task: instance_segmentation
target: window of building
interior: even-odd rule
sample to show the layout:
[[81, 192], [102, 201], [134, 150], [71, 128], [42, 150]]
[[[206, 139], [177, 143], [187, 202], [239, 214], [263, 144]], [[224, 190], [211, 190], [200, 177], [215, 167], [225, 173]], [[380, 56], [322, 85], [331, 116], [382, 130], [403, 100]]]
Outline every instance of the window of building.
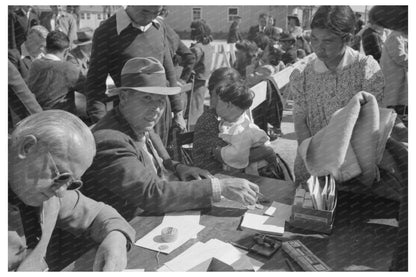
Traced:
[[101, 14], [99, 12], [97, 15], [97, 19], [100, 20], [102, 19]]
[[84, 20], [85, 18], [85, 13], [81, 13], [80, 17], [82, 17], [80, 18]]
[[89, 20], [91, 19], [91, 14], [89, 13], [86, 14], [86, 19]]
[[233, 21], [236, 16], [239, 16], [239, 12], [238, 8], [228, 8], [228, 21], [231, 22]]
[[192, 21], [198, 20], [202, 19], [202, 8], [192, 8]]

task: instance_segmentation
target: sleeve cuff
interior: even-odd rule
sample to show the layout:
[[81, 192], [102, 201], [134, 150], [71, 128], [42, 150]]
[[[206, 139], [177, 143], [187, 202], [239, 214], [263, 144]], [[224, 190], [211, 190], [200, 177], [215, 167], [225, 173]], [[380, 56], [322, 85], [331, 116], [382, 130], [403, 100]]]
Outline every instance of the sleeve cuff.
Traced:
[[213, 193], [212, 197], [214, 202], [219, 202], [221, 199], [221, 187], [220, 182], [218, 178], [211, 178], [212, 191]]

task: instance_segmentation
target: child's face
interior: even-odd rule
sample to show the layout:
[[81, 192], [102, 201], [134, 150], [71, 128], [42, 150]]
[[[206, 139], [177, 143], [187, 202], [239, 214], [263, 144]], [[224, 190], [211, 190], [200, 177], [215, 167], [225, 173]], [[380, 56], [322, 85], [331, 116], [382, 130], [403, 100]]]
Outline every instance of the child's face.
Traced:
[[240, 108], [239, 110], [236, 106], [229, 102], [222, 101], [218, 96], [216, 108], [217, 115], [223, 119], [224, 120], [230, 122], [232, 122], [240, 116], [242, 112]]

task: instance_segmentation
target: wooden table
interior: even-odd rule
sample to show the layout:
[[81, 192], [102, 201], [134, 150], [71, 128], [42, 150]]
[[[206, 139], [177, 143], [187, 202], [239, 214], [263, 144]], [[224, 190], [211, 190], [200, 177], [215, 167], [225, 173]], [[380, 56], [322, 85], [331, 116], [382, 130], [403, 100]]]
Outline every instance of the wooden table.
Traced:
[[[355, 265], [366, 266], [379, 271], [388, 270], [395, 247], [395, 238], [398, 228], [382, 225], [370, 224], [366, 223], [369, 218], [385, 218], [394, 217], [398, 210], [398, 204], [387, 200], [368, 198], [352, 194], [339, 192], [338, 204], [334, 230], [331, 235], [318, 238], [306, 236], [295, 237], [301, 240], [306, 246], [333, 269], [337, 271], [345, 270], [350, 266]], [[216, 238], [225, 242], [243, 239], [253, 234], [253, 232], [237, 230], [242, 216], [247, 210], [241, 205], [228, 200], [222, 200], [210, 209], [202, 211], [201, 215], [200, 224], [206, 226], [198, 235], [197, 239], [190, 240], [169, 254], [159, 254], [159, 265], [156, 258], [156, 252], [133, 245], [128, 255], [128, 263], [127, 268], [143, 268], [147, 271], [155, 271], [166, 262], [173, 259], [191, 246], [197, 241], [206, 242], [212, 238]], [[255, 176], [243, 175], [249, 180], [258, 184], [262, 193], [272, 200], [287, 204], [292, 204], [295, 189], [293, 184], [289, 182]], [[163, 216], [140, 216], [135, 218], [130, 222], [137, 232], [136, 240], [144, 236], [162, 222]], [[252, 254], [248, 255], [263, 264], [260, 270], [267, 271], [290, 270], [283, 260], [288, 257], [281, 249], [272, 258], [268, 259]], [[66, 271], [90, 271], [94, 260], [95, 248], [64, 269]], [[306, 231], [292, 228], [286, 223], [286, 228], [289, 232], [306, 234]], [[294, 263], [297, 270], [301, 269]]]

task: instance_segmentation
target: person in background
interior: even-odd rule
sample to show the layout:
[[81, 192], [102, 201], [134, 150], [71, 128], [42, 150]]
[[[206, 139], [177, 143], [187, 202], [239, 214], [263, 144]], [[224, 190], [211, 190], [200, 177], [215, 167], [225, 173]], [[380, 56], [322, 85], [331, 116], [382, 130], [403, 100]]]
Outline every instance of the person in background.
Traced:
[[[173, 63], [179, 83], [182, 85], [186, 83], [190, 78], [193, 66], [195, 62], [195, 57], [191, 50], [183, 43], [179, 36], [171, 26], [165, 22], [165, 18], [168, 16], [169, 12], [168, 8], [164, 5], [159, 14], [156, 18], [163, 28], [163, 30], [166, 34], [167, 39], [169, 43], [169, 48]], [[185, 122], [176, 122], [178, 127], [182, 130], [184, 130], [186, 125]], [[187, 96], [185, 92], [182, 96], [183, 104], [187, 103]], [[183, 120], [183, 116], [179, 119]], [[178, 70], [182, 69], [181, 72]], [[184, 107], [187, 105], [183, 105]]]
[[77, 28], [79, 29], [80, 25], [80, 6], [78, 5], [74, 5], [72, 6], [68, 5], [67, 7], [67, 11], [68, 13], [73, 15], [77, 24]]
[[284, 30], [280, 28], [275, 26], [275, 21], [273, 17], [272, 16], [268, 16], [267, 19], [267, 23], [266, 27], [264, 31], [264, 34], [267, 35], [274, 45], [275, 44], [279, 41], [280, 35], [283, 31]]
[[52, 233], [57, 227], [81, 235], [87, 236], [99, 244], [95, 257], [93, 271], [121, 271], [127, 266], [127, 252], [135, 238], [135, 230], [111, 207], [83, 196], [78, 189], [82, 184], [80, 177], [91, 164], [95, 153], [95, 144], [94, 139], [88, 127], [75, 116], [64, 111], [55, 110], [53, 111], [42, 111], [25, 118], [14, 130], [9, 141], [8, 162], [8, 271], [46, 271], [48, 266], [45, 258], [49, 252], [55, 251], [58, 246], [54, 241]]
[[118, 210], [127, 220], [144, 212], [148, 214], [159, 214], [169, 212], [211, 207], [212, 203], [220, 200], [222, 196], [246, 205], [255, 203], [258, 186], [243, 179], [233, 178], [219, 179], [215, 178], [207, 171], [194, 167], [190, 167], [171, 160], [158, 135], [153, 132], [153, 128], [161, 116], [166, 105], [167, 95], [180, 93], [180, 87], [166, 87], [166, 80], [163, 66], [157, 59], [135, 57], [126, 62], [121, 73], [122, 86], [112, 91], [120, 96], [120, 104], [96, 124], [93, 131], [97, 147], [97, 154], [91, 166], [83, 176], [84, 186], [82, 190], [86, 195], [94, 199], [108, 203]]
[[376, 19], [376, 24], [389, 29], [392, 31], [384, 43], [380, 60], [380, 65], [384, 75], [385, 81], [383, 105], [394, 109], [402, 120], [407, 124], [408, 108], [408, 6], [375, 6], [373, 11]]
[[381, 55], [384, 42], [382, 37], [384, 33], [384, 28], [376, 24], [377, 19], [374, 13], [374, 9], [372, 8], [369, 13], [369, 20], [368, 25], [362, 33], [361, 36], [361, 40], [363, 48], [365, 55], [371, 55], [378, 62], [380, 62]]
[[288, 19], [288, 27], [287, 31], [288, 33], [293, 35], [293, 37], [297, 38], [298, 36], [302, 36], [303, 34], [303, 30], [301, 26], [300, 25], [300, 21], [297, 15], [292, 15], [287, 17]]
[[264, 13], [261, 13], [259, 16], [258, 21], [258, 25], [253, 26], [249, 28], [247, 39], [249, 41], [254, 41], [258, 33], [264, 33], [266, 28], [268, 19], [268, 15]]
[[356, 17], [355, 23], [354, 34], [356, 34], [361, 31], [365, 24], [363, 20], [360, 18], [362, 17], [361, 13], [357, 12], [355, 14], [355, 19]]
[[75, 46], [68, 54], [67, 61], [71, 62], [79, 67], [84, 78], [86, 78], [89, 67], [92, 45], [92, 40], [94, 31], [90, 27], [86, 27], [81, 29], [77, 32], [77, 39], [73, 42]]
[[[161, 30], [161, 25], [154, 20], [160, 12], [162, 8], [161, 6], [129, 6], [118, 9], [115, 14], [105, 21], [95, 30], [92, 45], [92, 53], [85, 88], [87, 99], [87, 113], [90, 119], [91, 123], [95, 123], [107, 113], [106, 103], [109, 99], [106, 94], [106, 80], [109, 74], [116, 87], [120, 86], [121, 81], [120, 76], [121, 70], [125, 62], [131, 58], [136, 57], [153, 57], [159, 60], [164, 66], [170, 86], [177, 86], [177, 82], [176, 75], [169, 49], [169, 43], [165, 34]], [[171, 95], [162, 120], [161, 119], [155, 128], [157, 132], [163, 140], [165, 146], [168, 142], [168, 134], [172, 121], [172, 112], [174, 123], [180, 125], [184, 124], [183, 113], [184, 106], [180, 95]], [[114, 100], [113, 106], [118, 106], [118, 100]]]
[[298, 60], [297, 56], [296, 39], [291, 33], [283, 33], [280, 38], [281, 48], [284, 52], [282, 56], [282, 60], [286, 67], [287, 66], [293, 64]]
[[78, 29], [77, 25], [76, 20], [73, 15], [66, 12], [66, 6], [63, 5], [59, 6], [50, 6], [51, 12], [45, 14], [41, 19], [41, 24], [49, 30], [47, 31], [60, 31], [67, 35], [70, 42], [70, 47], [73, 48], [73, 41], [77, 39], [77, 29]]
[[40, 23], [38, 15], [31, 6], [9, 6], [8, 21], [8, 49], [17, 49], [21, 54], [21, 45], [26, 41], [29, 30], [34, 26]]
[[206, 83], [211, 73], [211, 67], [214, 50], [214, 46], [209, 43], [214, 39], [207, 24], [201, 21], [195, 21], [191, 23], [191, 39], [196, 42], [191, 45], [191, 50], [195, 57], [195, 63], [193, 66], [193, 70], [195, 73], [195, 80], [192, 94], [188, 98], [189, 105], [188, 122], [191, 131], [192, 131], [197, 120], [204, 111], [204, 102], [207, 92]]
[[241, 17], [239, 16], [234, 16], [233, 22], [230, 27], [227, 39], [227, 43], [231, 44], [235, 44], [235, 43], [240, 41], [243, 39], [239, 29], [239, 25], [241, 24]]
[[239, 16], [234, 16], [233, 22], [230, 27], [229, 30], [227, 38], [227, 43], [229, 44], [231, 57], [230, 58], [230, 64], [234, 63], [236, 59], [235, 54], [235, 43], [243, 40], [240, 30], [241, 17]]
[[8, 63], [8, 133], [11, 133], [19, 122], [26, 117], [32, 114], [42, 111], [42, 109], [32, 92], [29, 89], [26, 84], [15, 65], [9, 60]]
[[238, 71], [241, 76], [245, 79], [247, 75], [247, 67], [251, 65], [256, 62], [258, 52], [258, 48], [257, 43], [246, 40], [241, 41], [243, 42], [236, 43], [236, 61], [233, 67]]
[[74, 90], [81, 91], [84, 84], [84, 79], [80, 70], [77, 66], [70, 62], [66, 61], [66, 57], [69, 51], [70, 44], [68, 38], [63, 32], [57, 31], [51, 31], [46, 38], [46, 55], [43, 57], [34, 61], [30, 69], [28, 79], [28, 86], [43, 109], [47, 110], [52, 109], [62, 109], [76, 114], [75, 107]]

